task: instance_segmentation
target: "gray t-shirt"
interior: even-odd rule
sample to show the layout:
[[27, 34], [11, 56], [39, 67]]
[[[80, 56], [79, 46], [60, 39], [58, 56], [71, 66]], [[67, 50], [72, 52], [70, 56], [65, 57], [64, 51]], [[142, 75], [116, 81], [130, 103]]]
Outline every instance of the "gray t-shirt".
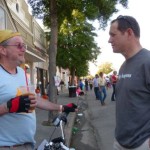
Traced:
[[150, 51], [146, 50], [147, 49], [143, 49], [131, 58], [125, 61], [121, 67], [119, 73], [119, 78], [116, 85], [116, 126], [115, 135], [118, 142], [123, 146], [127, 148], [135, 148], [142, 144], [146, 139], [150, 137]]

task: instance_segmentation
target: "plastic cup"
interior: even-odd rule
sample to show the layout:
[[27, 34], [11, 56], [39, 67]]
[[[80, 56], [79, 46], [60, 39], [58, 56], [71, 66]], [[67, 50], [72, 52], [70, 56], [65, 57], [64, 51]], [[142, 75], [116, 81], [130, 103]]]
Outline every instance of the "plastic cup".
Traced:
[[[26, 86], [20, 86], [17, 90], [17, 96], [23, 96], [36, 95], [35, 90], [35, 85], [30, 85]], [[30, 107], [30, 110], [34, 110], [35, 108], [36, 107], [32, 107], [31, 109]]]

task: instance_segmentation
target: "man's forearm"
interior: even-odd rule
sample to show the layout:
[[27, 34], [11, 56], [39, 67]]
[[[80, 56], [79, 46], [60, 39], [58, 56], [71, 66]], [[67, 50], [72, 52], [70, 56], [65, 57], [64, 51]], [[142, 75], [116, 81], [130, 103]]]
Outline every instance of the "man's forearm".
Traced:
[[8, 111], [7, 104], [5, 103], [3, 104], [1, 104], [0, 107], [0, 115], [4, 115], [4, 114], [8, 113]]
[[56, 111], [62, 111], [63, 107], [62, 109], [62, 105], [56, 104], [49, 101], [46, 101], [41, 98], [37, 100], [37, 107], [45, 110]]

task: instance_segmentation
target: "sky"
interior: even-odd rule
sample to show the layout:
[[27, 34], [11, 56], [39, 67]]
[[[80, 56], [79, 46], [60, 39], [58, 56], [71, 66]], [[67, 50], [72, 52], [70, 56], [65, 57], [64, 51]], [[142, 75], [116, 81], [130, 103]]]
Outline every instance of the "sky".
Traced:
[[[98, 70], [98, 66], [106, 62], [108, 62], [112, 63], [114, 70], [118, 71], [121, 65], [125, 59], [124, 58], [121, 54], [115, 53], [114, 54], [110, 44], [108, 43], [109, 35], [110, 21], [116, 18], [120, 15], [129, 15], [135, 17], [135, 18], [138, 22], [140, 26], [141, 32], [141, 39], [140, 37], [141, 45], [145, 48], [146, 48], [150, 50], [150, 20], [149, 22], [150, 14], [150, 0], [128, 0], [128, 8], [126, 9], [119, 5], [116, 7], [119, 9], [118, 13], [115, 14], [111, 17], [107, 27], [106, 28], [104, 32], [101, 28], [101, 30], [98, 30], [99, 25], [98, 22], [94, 22], [94, 25], [97, 29], [96, 33], [98, 34], [97, 38], [95, 40], [98, 45], [101, 49], [100, 51], [102, 52], [98, 57], [96, 61], [98, 63], [90, 63], [89, 68], [90, 74], [94, 76]], [[37, 20], [39, 24], [42, 24], [41, 21]]]
[[[127, 9], [126, 9], [119, 5], [117, 8], [119, 9], [119, 12], [111, 17], [110, 20], [117, 18], [117, 16], [122, 15], [129, 15], [135, 17], [138, 22], [140, 26], [141, 32], [141, 39], [140, 37], [141, 45], [145, 48], [146, 48], [150, 50], [150, 20], [149, 22], [150, 14], [150, 0], [129, 0], [128, 7]], [[97, 30], [98, 35], [99, 36], [95, 39], [101, 49], [101, 53], [102, 52], [98, 57], [97, 62], [96, 64], [90, 63], [90, 67], [89, 68], [91, 75], [95, 75], [98, 69], [98, 66], [106, 62], [110, 62], [113, 64], [114, 70], [116, 70], [118, 71], [121, 65], [125, 59], [124, 58], [121, 54], [113, 53], [113, 51], [110, 44], [108, 43], [109, 35], [110, 22], [108, 22], [108, 26], [107, 26], [105, 31], [101, 30]], [[99, 28], [98, 27], [98, 23], [94, 23], [95, 27]]]

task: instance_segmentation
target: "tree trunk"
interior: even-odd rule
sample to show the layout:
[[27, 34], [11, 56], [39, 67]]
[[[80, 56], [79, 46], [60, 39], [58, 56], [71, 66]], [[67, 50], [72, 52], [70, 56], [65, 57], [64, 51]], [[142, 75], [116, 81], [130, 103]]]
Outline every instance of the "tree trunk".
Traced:
[[73, 68], [71, 68], [71, 85], [74, 85], [75, 73], [75, 69]]
[[[56, 63], [57, 47], [58, 34], [58, 30], [57, 13], [57, 4], [56, 0], [51, 0], [50, 3], [51, 3], [50, 6], [50, 12], [51, 30], [50, 44], [49, 53], [49, 86], [50, 84], [49, 88], [50, 94], [49, 100], [52, 102], [57, 103], [57, 96], [56, 98], [57, 89], [55, 85], [54, 78], [55, 75], [56, 77]], [[50, 111], [49, 110], [48, 120], [51, 121], [53, 116], [53, 113]]]

